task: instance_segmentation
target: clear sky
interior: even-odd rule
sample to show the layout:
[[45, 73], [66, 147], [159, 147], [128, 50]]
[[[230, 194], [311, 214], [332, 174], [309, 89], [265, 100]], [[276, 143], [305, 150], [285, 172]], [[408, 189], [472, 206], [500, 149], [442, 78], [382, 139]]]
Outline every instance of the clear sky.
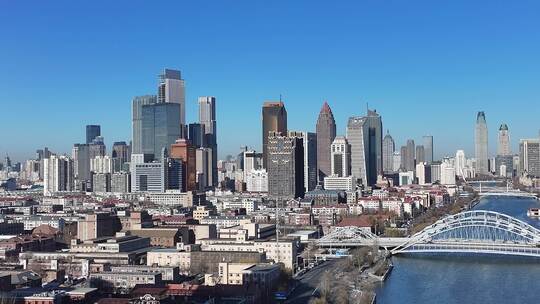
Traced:
[[528, 1], [216, 1], [0, 1], [0, 156], [8, 153], [17, 161], [33, 156], [36, 149], [45, 146], [56, 152], [70, 153], [73, 143], [85, 141], [85, 124], [100, 124], [108, 146], [114, 141], [129, 141], [131, 136], [130, 103], [133, 96], [156, 93], [157, 74], [165, 67], [180, 69], [186, 82], [188, 122], [197, 121], [197, 95], [217, 96], [219, 155], [236, 154], [240, 145], [261, 147], [261, 105], [266, 100], [278, 99], [282, 93], [288, 113], [290, 129], [313, 131], [323, 100], [327, 99], [336, 117], [339, 134], [344, 134], [347, 116], [365, 114], [366, 102], [383, 116], [383, 128], [389, 129], [399, 147], [410, 137], [420, 142], [422, 135], [431, 134], [435, 137], [435, 155], [440, 157], [462, 147], [472, 157], [476, 111], [485, 110], [488, 123], [491, 154], [495, 153], [496, 133], [501, 122], [508, 123], [515, 153], [518, 139], [538, 136], [540, 121], [540, 2]]

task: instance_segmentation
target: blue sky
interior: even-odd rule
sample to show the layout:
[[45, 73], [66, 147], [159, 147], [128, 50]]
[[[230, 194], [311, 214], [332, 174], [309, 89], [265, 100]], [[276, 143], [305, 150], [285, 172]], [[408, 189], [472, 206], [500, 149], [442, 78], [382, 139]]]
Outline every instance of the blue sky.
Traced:
[[486, 111], [490, 140], [490, 153], [495, 153], [496, 132], [501, 121], [509, 125], [514, 152], [519, 138], [537, 137], [540, 126], [540, 4], [536, 1], [250, 1], [0, 1], [0, 154], [9, 153], [16, 161], [33, 156], [36, 149], [45, 146], [56, 152], [70, 152], [73, 143], [84, 141], [85, 124], [100, 124], [107, 143], [131, 139], [130, 104], [132, 96], [155, 93], [158, 74], [163, 67], [180, 68], [186, 81], [188, 121], [197, 121], [197, 96], [212, 95], [217, 97], [219, 155], [237, 153], [240, 144], [260, 148], [260, 107], [265, 100], [278, 99], [281, 93], [287, 107], [290, 129], [314, 131], [318, 113], [324, 99], [328, 100], [337, 120], [338, 134], [344, 134], [347, 116], [365, 114], [366, 103], [383, 115], [383, 128], [388, 128], [399, 146], [409, 137], [419, 141], [422, 135], [431, 134], [435, 137], [435, 151], [437, 158], [462, 148], [472, 156], [475, 117], [478, 110]]

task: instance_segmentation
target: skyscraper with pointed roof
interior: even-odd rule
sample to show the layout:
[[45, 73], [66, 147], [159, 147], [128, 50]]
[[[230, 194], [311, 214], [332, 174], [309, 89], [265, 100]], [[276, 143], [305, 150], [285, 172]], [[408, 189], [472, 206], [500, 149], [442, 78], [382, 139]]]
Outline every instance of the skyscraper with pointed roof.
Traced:
[[504, 156], [512, 155], [511, 154], [510, 144], [509, 131], [508, 126], [504, 123], [500, 126], [499, 130], [498, 139], [498, 148], [497, 155]]
[[477, 119], [475, 129], [475, 148], [476, 168], [476, 172], [481, 175], [488, 174], [488, 133], [486, 120], [484, 111], [480, 111], [477, 115]]
[[333, 114], [327, 102], [325, 101], [320, 111], [316, 125], [317, 141], [317, 165], [318, 179], [322, 180], [331, 174], [331, 158], [330, 147], [336, 136], [336, 126]]
[[383, 145], [382, 149], [383, 153], [383, 171], [386, 173], [395, 171], [393, 169], [393, 155], [395, 151], [395, 143], [392, 137], [389, 133], [388, 129], [387, 132], [383, 140]]

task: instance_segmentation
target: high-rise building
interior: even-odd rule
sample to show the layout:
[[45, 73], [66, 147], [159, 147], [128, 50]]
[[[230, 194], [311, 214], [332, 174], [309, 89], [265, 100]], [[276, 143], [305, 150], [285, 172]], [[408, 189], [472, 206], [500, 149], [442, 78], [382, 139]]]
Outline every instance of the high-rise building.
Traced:
[[431, 182], [431, 166], [424, 162], [423, 162], [416, 164], [416, 175], [418, 182], [419, 185], [423, 185], [430, 184]]
[[393, 155], [395, 151], [395, 143], [391, 135], [390, 135], [388, 129], [387, 132], [383, 140], [383, 170], [385, 173], [389, 173], [394, 171], [394, 168]]
[[423, 145], [417, 145], [416, 148], [416, 164], [425, 162], [425, 150]]
[[103, 156], [97, 156], [91, 159], [90, 160], [90, 168], [91, 172], [96, 173], [112, 173], [113, 171], [113, 163], [112, 158], [107, 155]]
[[287, 199], [303, 197], [304, 193], [304, 152], [302, 138], [285, 136], [278, 132], [269, 132], [267, 151], [268, 153], [267, 163], [268, 181], [268, 190], [270, 198], [279, 199]]
[[504, 123], [499, 127], [498, 140], [497, 155], [503, 156], [507, 156], [511, 155], [511, 150], [509, 133], [508, 126]]
[[455, 172], [457, 176], [462, 177], [466, 177], [464, 172], [466, 165], [466, 159], [464, 150], [457, 150], [455, 157]]
[[318, 180], [322, 181], [327, 176], [331, 175], [331, 156], [330, 147], [336, 136], [336, 123], [331, 109], [326, 101], [325, 101], [321, 109], [318, 117], [316, 126], [317, 140], [317, 168]]
[[520, 147], [520, 154], [519, 152], [520, 160], [519, 159], [520, 166], [520, 174], [527, 174], [533, 176], [540, 177], [540, 139], [521, 139], [519, 147]]
[[185, 130], [184, 130], [186, 122], [185, 117], [185, 86], [184, 81], [181, 77], [181, 72], [177, 70], [169, 69], [164, 69], [162, 74], [159, 75], [159, 79], [157, 101], [159, 103], [170, 103], [179, 104], [178, 118], [181, 131], [182, 139], [185, 134]]
[[410, 139], [408, 139], [406, 145], [406, 151], [404, 161], [405, 161], [404, 165], [405, 171], [414, 171], [415, 169], [415, 159], [416, 157], [415, 152], [416, 152], [414, 140]]
[[217, 176], [218, 172], [217, 165], [217, 137], [216, 114], [216, 101], [215, 97], [206, 96], [204, 97], [199, 97], [198, 101], [199, 105], [199, 122], [204, 135], [204, 142], [203, 146], [212, 150], [212, 164], [210, 173], [212, 174], [212, 181], [214, 181], [214, 185], [217, 185]]
[[348, 122], [347, 129], [347, 138], [351, 151], [351, 174], [365, 186], [370, 186], [376, 184], [378, 176], [383, 174], [382, 155], [382, 120], [379, 114], [374, 111], [368, 110], [367, 116], [361, 117], [351, 117]]
[[76, 181], [76, 188], [82, 190], [86, 190], [86, 186], [83, 187], [82, 185], [90, 181], [91, 177], [90, 160], [90, 153], [89, 144], [75, 144], [72, 150], [72, 155], [74, 170], [74, 178]]
[[304, 152], [304, 184], [305, 192], [315, 189], [317, 182], [317, 136], [315, 133], [307, 132], [289, 131], [288, 134], [289, 137], [297, 137], [302, 139]]
[[483, 111], [477, 113], [477, 119], [475, 129], [475, 150], [476, 166], [476, 170], [477, 174], [484, 175], [488, 174], [488, 132], [485, 114]]
[[96, 137], [101, 135], [101, 130], [100, 125], [87, 125], [86, 128], [86, 143], [88, 144], [92, 142]]
[[130, 161], [130, 155], [129, 146], [123, 141], [119, 142], [115, 142], [113, 143], [112, 152], [113, 172], [128, 171], [126, 170], [128, 169], [123, 166]]
[[162, 148], [168, 149], [178, 138], [182, 138], [181, 124], [179, 120], [180, 112], [180, 104], [176, 103], [154, 103], [156, 104], [142, 105], [142, 154], [153, 154], [155, 159], [160, 160]]
[[393, 170], [394, 172], [398, 172], [401, 168], [401, 152], [399, 151], [397, 151], [393, 153]]
[[[184, 178], [183, 179], [184, 183], [183, 188], [186, 191], [193, 191], [197, 190], [197, 181], [196, 158], [196, 147], [190, 144], [189, 140], [183, 139], [177, 139], [174, 144], [170, 145], [170, 158], [177, 159], [182, 159], [184, 168], [183, 173]], [[211, 183], [206, 185], [212, 185]]]
[[111, 192], [118, 193], [126, 193], [130, 191], [131, 190], [130, 183], [130, 174], [127, 172], [116, 172], [111, 175]]
[[[141, 154], [132, 154], [131, 171], [131, 192], [164, 192], [167, 187], [167, 173], [165, 161], [155, 162], [144, 162], [146, 157]], [[147, 157], [146, 161], [148, 161]]]
[[350, 176], [350, 147], [348, 143], [346, 138], [342, 136], [337, 136], [334, 140], [331, 145], [331, 176], [344, 177]]
[[268, 140], [269, 132], [278, 132], [286, 135], [287, 129], [287, 113], [283, 102], [279, 101], [280, 102], [264, 102], [262, 109], [262, 136], [263, 158], [263, 167], [267, 169], [268, 159]]
[[166, 163], [167, 167], [167, 189], [174, 190], [178, 190], [183, 192], [185, 188], [183, 188], [184, 183], [183, 182], [183, 163], [181, 159], [169, 158]]
[[423, 137], [424, 154], [425, 162], [429, 164], [433, 162], [434, 160], [433, 138], [433, 136], [429, 135], [428, 135], [424, 136]]
[[202, 125], [199, 123], [192, 123], [188, 125], [188, 138], [192, 144], [198, 148], [200, 147], [204, 147], [204, 134]]
[[262, 153], [256, 152], [252, 150], [248, 151], [246, 151], [245, 150], [243, 160], [244, 158], [244, 165], [243, 170], [244, 176], [244, 180], [247, 180], [247, 176], [251, 171], [256, 170], [260, 170], [262, 167], [262, 162], [263, 158]]
[[212, 150], [208, 148], [196, 148], [196, 169], [197, 177], [196, 181], [198, 190], [202, 191], [211, 186], [213, 182], [211, 171], [212, 165]]
[[92, 175], [92, 191], [94, 192], [101, 193], [110, 192], [111, 190], [111, 174], [109, 173], [97, 173]]
[[73, 160], [66, 156], [62, 156], [50, 155], [49, 158], [44, 158], [44, 195], [48, 196], [56, 192], [69, 191], [74, 191], [73, 168]]
[[143, 153], [143, 126], [142, 128], [143, 120], [143, 105], [149, 105], [157, 103], [157, 97], [154, 95], [146, 95], [144, 96], [138, 96], [133, 99], [132, 104], [132, 154], [139, 154]]

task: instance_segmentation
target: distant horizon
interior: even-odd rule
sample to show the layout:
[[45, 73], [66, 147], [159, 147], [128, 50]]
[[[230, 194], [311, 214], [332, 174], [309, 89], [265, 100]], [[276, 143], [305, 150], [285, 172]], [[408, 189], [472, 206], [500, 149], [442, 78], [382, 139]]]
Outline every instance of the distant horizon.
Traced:
[[[109, 154], [113, 141], [131, 141], [131, 101], [134, 96], [156, 94], [158, 73], [164, 68], [179, 69], [186, 84], [186, 119], [188, 123], [197, 121], [197, 96], [216, 96], [218, 150], [220, 158], [238, 154], [242, 144], [261, 151], [261, 108], [264, 101], [282, 98], [287, 109], [289, 129], [314, 132], [318, 113], [326, 99], [335, 115], [338, 135], [344, 136], [347, 117], [364, 115], [367, 104], [382, 116], [383, 136], [388, 129], [396, 143], [396, 151], [411, 137], [419, 145], [424, 135], [433, 135], [435, 159], [454, 155], [457, 149], [463, 149], [468, 157], [474, 157], [474, 127], [478, 110], [486, 112], [490, 158], [496, 154], [497, 132], [502, 123], [508, 124], [513, 155], [517, 153], [520, 139], [538, 138], [540, 126], [540, 60], [536, 59], [540, 51], [540, 20], [535, 13], [540, 7], [540, 3], [504, 3], [456, 1], [443, 4], [421, 1], [413, 3], [372, 3], [342, 2], [331, 5], [323, 1], [274, 2], [240, 1], [233, 3], [187, 3], [171, 2], [161, 6], [123, 1], [79, 3], [61, 0], [49, 3], [36, 2], [31, 7], [15, 1], [0, 5], [0, 35], [3, 46], [0, 50], [0, 105], [2, 109], [0, 159], [8, 154], [15, 163], [36, 157], [35, 151], [46, 146], [52, 151], [70, 155], [73, 144], [85, 142], [85, 125], [99, 123]], [[154, 22], [147, 16], [159, 16]]]

